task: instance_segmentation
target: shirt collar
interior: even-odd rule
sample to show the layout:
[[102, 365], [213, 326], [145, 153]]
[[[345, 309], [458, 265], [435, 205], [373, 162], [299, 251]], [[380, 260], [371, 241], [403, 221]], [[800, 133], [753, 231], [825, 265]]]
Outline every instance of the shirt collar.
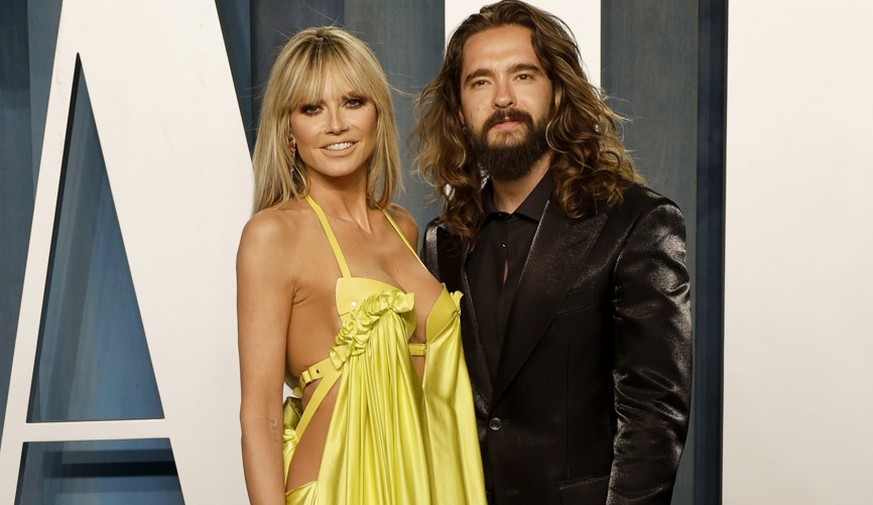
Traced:
[[[547, 172], [516, 210], [513, 214], [523, 216], [534, 221], [539, 222], [542, 217], [547, 202], [550, 198], [555, 188], [555, 182], [550, 172]], [[486, 218], [498, 214], [504, 214], [495, 208], [493, 186], [489, 178], [483, 190], [483, 208]]]

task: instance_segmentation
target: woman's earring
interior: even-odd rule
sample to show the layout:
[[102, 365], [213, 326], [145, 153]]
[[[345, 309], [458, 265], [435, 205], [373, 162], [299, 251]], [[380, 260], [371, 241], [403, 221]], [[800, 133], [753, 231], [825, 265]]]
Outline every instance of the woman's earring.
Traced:
[[296, 155], [297, 143], [295, 138], [291, 137], [288, 144], [290, 153], [291, 164], [290, 169], [292, 176], [294, 172], [295, 172], [296, 168], [294, 163], [296, 159]]

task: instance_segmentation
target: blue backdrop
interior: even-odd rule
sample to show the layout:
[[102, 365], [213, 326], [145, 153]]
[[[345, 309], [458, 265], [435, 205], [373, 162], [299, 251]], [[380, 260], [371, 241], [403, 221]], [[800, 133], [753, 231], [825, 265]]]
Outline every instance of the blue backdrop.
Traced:
[[[716, 504], [721, 502], [721, 384], [724, 188], [724, 111], [726, 0], [673, 0], [647, 3], [619, 0], [602, 3], [603, 83], [609, 94], [619, 97], [612, 105], [634, 121], [627, 129], [626, 142], [652, 186], [681, 203], [688, 221], [690, 262], [695, 291], [695, 385], [692, 430], [673, 504]], [[91, 113], [85, 72], [80, 69], [67, 134], [62, 182], [28, 421], [37, 422], [86, 419], [151, 418], [163, 416], [153, 375], [97, 133]], [[253, 143], [260, 91], [278, 48], [295, 32], [307, 26], [333, 24], [346, 27], [368, 42], [380, 59], [393, 86], [399, 128], [405, 140], [413, 128], [412, 96], [435, 75], [441, 62], [444, 38], [444, 1], [355, 0], [216, 0], [248, 142]], [[5, 0], [0, 3], [0, 257], [0, 434], [2, 429], [39, 164], [61, 0]], [[18, 503], [42, 503], [74, 490], [78, 494], [63, 503], [182, 503], [169, 440], [145, 440], [126, 442], [32, 443], [26, 447]], [[428, 191], [413, 176], [406, 176], [407, 193], [398, 199], [424, 225], [437, 211], [425, 198]], [[413, 166], [413, 156], [403, 148], [405, 166]]]

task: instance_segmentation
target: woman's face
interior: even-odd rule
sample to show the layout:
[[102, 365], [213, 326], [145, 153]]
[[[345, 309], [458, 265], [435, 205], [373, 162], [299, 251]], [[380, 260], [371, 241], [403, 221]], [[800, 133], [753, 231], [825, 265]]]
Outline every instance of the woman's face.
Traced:
[[353, 175], [366, 177], [367, 164], [374, 152], [376, 144], [376, 133], [377, 113], [375, 105], [371, 99], [359, 96], [343, 86], [334, 76], [326, 78], [321, 99], [316, 103], [302, 103], [292, 111], [290, 118], [291, 133], [297, 144], [297, 150], [312, 179], [344, 178]]

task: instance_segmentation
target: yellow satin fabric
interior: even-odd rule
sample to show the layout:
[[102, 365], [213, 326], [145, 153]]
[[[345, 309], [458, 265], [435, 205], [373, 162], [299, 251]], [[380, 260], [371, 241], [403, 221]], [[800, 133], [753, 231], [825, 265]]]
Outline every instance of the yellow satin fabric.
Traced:
[[[444, 287], [426, 321], [426, 345], [408, 343], [417, 323], [413, 295], [381, 281], [353, 276], [327, 217], [310, 195], [306, 197], [321, 223], [342, 273], [335, 288], [336, 305], [342, 325], [328, 359], [313, 366], [305, 375], [321, 378], [302, 417], [293, 400], [285, 403], [284, 458], [285, 479], [299, 439], [304, 436], [306, 426], [330, 387], [336, 387], [337, 393], [317, 480], [286, 492], [286, 505], [344, 505], [348, 504], [407, 505], [484, 505], [486, 501], [471, 390], [460, 339], [459, 293], [450, 294]], [[424, 376], [419, 381], [409, 353], [426, 356]], [[418, 256], [388, 212], [384, 214], [414, 257]]]
[[[337, 280], [337, 304], [343, 324], [330, 355], [331, 362], [341, 375], [337, 382], [337, 396], [317, 480], [286, 493], [286, 505], [394, 504], [471, 505], [486, 504], [471, 390], [460, 339], [459, 305], [460, 293], [449, 294], [444, 288], [427, 319], [426, 363], [423, 380], [419, 380], [409, 355], [408, 340], [415, 327], [414, 296], [382, 282], [364, 278], [344, 277]], [[285, 408], [285, 470], [286, 476], [298, 439], [295, 430], [300, 417], [288, 401]]]

